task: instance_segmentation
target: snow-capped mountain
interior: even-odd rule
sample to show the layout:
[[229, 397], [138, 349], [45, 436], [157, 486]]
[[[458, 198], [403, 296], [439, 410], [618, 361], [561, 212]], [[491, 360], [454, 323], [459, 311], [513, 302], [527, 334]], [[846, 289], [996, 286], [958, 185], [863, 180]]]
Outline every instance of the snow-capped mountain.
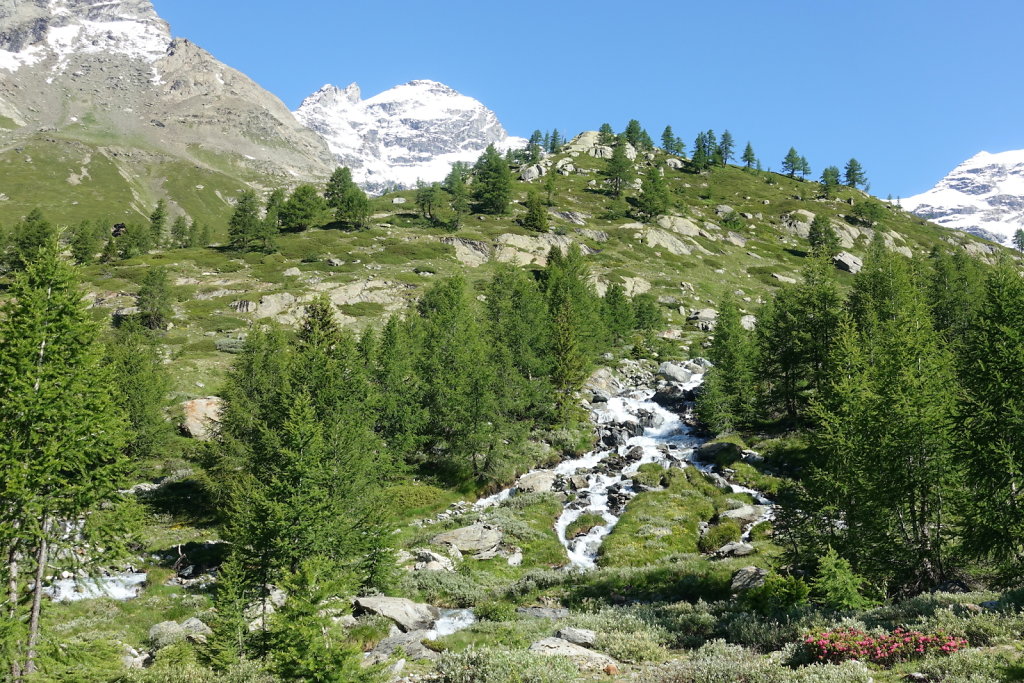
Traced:
[[477, 100], [461, 94], [444, 84], [429, 80], [414, 80], [363, 100], [359, 86], [354, 83], [343, 89], [329, 84], [309, 96], [295, 113], [297, 119], [324, 138], [339, 164], [352, 168], [354, 179], [370, 191], [380, 191], [390, 187], [413, 187], [419, 179], [427, 182], [442, 181], [455, 161], [473, 162], [490, 143], [504, 149], [525, 146], [526, 140], [509, 136], [494, 113]]
[[1024, 228], [1024, 149], [993, 154], [983, 151], [959, 165], [928, 192], [901, 200], [901, 205], [904, 209], [942, 225], [1007, 244], [1018, 229]]
[[150, 0], [0, 0], [0, 115], [13, 121], [13, 132], [3, 135], [12, 142], [40, 133], [72, 130], [75, 137], [110, 140], [115, 144], [227, 168], [239, 166], [293, 178], [319, 178], [329, 172], [333, 161], [325, 143], [294, 119], [287, 107], [274, 95], [187, 40], [172, 38], [168, 24], [158, 16]]

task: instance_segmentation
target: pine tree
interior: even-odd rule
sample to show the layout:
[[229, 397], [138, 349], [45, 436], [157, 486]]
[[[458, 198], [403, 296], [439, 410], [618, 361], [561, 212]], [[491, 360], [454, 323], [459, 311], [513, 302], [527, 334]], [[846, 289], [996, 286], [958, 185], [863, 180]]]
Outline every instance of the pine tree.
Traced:
[[829, 548], [828, 552], [819, 559], [817, 572], [811, 582], [813, 595], [816, 602], [827, 608], [839, 611], [846, 611], [863, 609], [871, 603], [860, 593], [866, 580], [854, 573], [848, 561], [838, 555], [834, 549]]
[[600, 145], [610, 146], [614, 144], [616, 139], [616, 136], [610, 124], [604, 122], [600, 127], [598, 141]]
[[495, 215], [506, 214], [512, 197], [513, 178], [508, 165], [496, 150], [493, 145], [489, 145], [475, 165], [475, 179], [472, 187], [474, 198], [483, 213]]
[[831, 220], [821, 212], [815, 215], [810, 227], [808, 237], [812, 255], [831, 257], [835, 256], [840, 250], [839, 238], [831, 224]]
[[228, 224], [229, 243], [231, 248], [240, 251], [248, 251], [254, 243], [260, 231], [261, 222], [259, 202], [254, 190], [244, 190], [240, 195]]
[[612, 156], [609, 160], [604, 173], [608, 179], [611, 192], [614, 197], [621, 197], [625, 189], [634, 177], [634, 168], [632, 162], [628, 159], [625, 148], [626, 142], [624, 138], [620, 138], [618, 142], [613, 148]]
[[1024, 252], [1024, 229], [1017, 229], [1014, 234], [1012, 239], [1014, 247], [1020, 252]]
[[188, 246], [189, 224], [187, 217], [183, 215], [178, 215], [172, 223], [170, 233], [170, 248], [183, 248]]
[[151, 242], [155, 247], [159, 247], [163, 245], [165, 241], [165, 234], [168, 214], [165, 200], [160, 199], [149, 218], [150, 224]]
[[691, 163], [698, 172], [703, 171], [710, 167], [712, 161], [709, 149], [709, 141], [705, 132], [700, 132], [697, 136], [694, 143], [694, 151], [691, 159]]
[[851, 158], [846, 164], [844, 174], [845, 184], [856, 189], [858, 186], [867, 184], [867, 178], [860, 163], [855, 158]]
[[557, 185], [557, 179], [558, 173], [554, 168], [550, 168], [544, 177], [543, 187], [545, 194], [545, 204], [550, 207], [555, 205], [554, 198]]
[[92, 263], [103, 242], [106, 230], [102, 222], [98, 221], [84, 221], [77, 226], [72, 236], [71, 251], [76, 263], [81, 264]]
[[16, 271], [23, 270], [34, 260], [40, 251], [48, 246], [55, 238], [57, 233], [55, 228], [44, 216], [38, 208], [32, 210], [27, 216], [14, 227], [10, 240], [10, 245], [4, 259], [7, 269]]
[[541, 131], [537, 128], [531, 135], [527, 143], [532, 146], [540, 147], [543, 140], [543, 135]]
[[603, 298], [602, 312], [606, 327], [610, 333], [615, 343], [623, 343], [629, 334], [633, 331], [635, 323], [633, 307], [622, 285], [618, 283], [611, 283], [608, 288]]
[[564, 140], [557, 128], [552, 131], [549, 146], [546, 151], [553, 154], [558, 152], [564, 143]]
[[734, 156], [734, 149], [735, 145], [734, 140], [731, 134], [728, 130], [725, 130], [722, 135], [718, 147], [718, 152], [723, 164], [728, 164]]
[[952, 351], [960, 358], [969, 343], [970, 333], [979, 310], [985, 299], [985, 277], [982, 264], [962, 250], [951, 251], [937, 247], [930, 256], [932, 270], [927, 287], [927, 295], [935, 328], [944, 338]]
[[782, 168], [783, 172], [793, 178], [803, 169], [802, 159], [798, 152], [792, 146], [782, 161]]
[[638, 120], [632, 118], [627, 124], [623, 136], [626, 142], [630, 144], [635, 148], [639, 149], [641, 146], [641, 142], [643, 131], [642, 127]]
[[433, 183], [431, 184], [422, 184], [417, 190], [415, 197], [415, 203], [420, 212], [421, 216], [431, 224], [436, 224], [440, 222], [438, 214], [441, 206], [446, 201], [440, 183]]
[[[4, 559], [3, 577], [8, 588], [5, 617], [20, 627], [11, 648], [10, 673], [14, 681], [37, 673], [37, 656], [44, 645], [41, 614], [47, 579], [56, 568], [76, 569], [73, 558], [93, 571], [112, 563], [131, 539], [119, 509], [117, 492], [125, 475], [124, 424], [115, 403], [108, 375], [102, 367], [96, 328], [71, 269], [60, 260], [55, 240], [39, 250], [34, 260], [13, 280], [0, 319], [0, 423], [0, 486], [5, 501], [0, 514], [0, 550]], [[67, 533], [64, 520], [85, 520], [78, 532]], [[20, 599], [23, 594], [30, 596], [27, 605]]]
[[166, 269], [162, 267], [152, 267], [147, 270], [137, 296], [137, 306], [139, 310], [139, 320], [144, 327], [153, 330], [166, 329], [173, 311], [172, 304], [172, 297]]
[[825, 198], [833, 198], [840, 184], [840, 171], [838, 167], [834, 166], [828, 166], [823, 171], [820, 180]]
[[671, 126], [672, 125], [667, 125], [664, 130], [661, 137], [662, 148], [667, 154], [675, 154], [675, 140], [677, 139]]
[[750, 169], [758, 162], [753, 148], [750, 142], [748, 142], [742, 155], [741, 160], [743, 161], [745, 168]]
[[[528, 229], [540, 232], [546, 232], [548, 228], [548, 214], [543, 201], [539, 193], [536, 189], [531, 187], [528, 192], [526, 203], [527, 212], [522, 221], [523, 226]], [[553, 170], [548, 175], [553, 175]]]
[[448, 227], [452, 232], [457, 231], [470, 209], [469, 202], [469, 190], [466, 181], [470, 169], [462, 162], [456, 162], [444, 183], [444, 188], [450, 198], [449, 206], [452, 218]]
[[378, 388], [379, 402], [376, 410], [378, 430], [392, 452], [401, 460], [410, 461], [422, 444], [426, 418], [421, 402], [424, 389], [423, 382], [417, 373], [417, 359], [419, 355], [421, 341], [412, 323], [403, 321], [395, 315], [388, 319], [381, 333], [372, 375]]
[[641, 193], [637, 199], [637, 207], [640, 215], [649, 220], [666, 213], [669, 207], [669, 191], [663, 175], [664, 171], [661, 166], [655, 166], [648, 169], [642, 180], [642, 186]]
[[[294, 230], [305, 230], [317, 224], [322, 220], [325, 212], [328, 208], [327, 202], [320, 194], [316, 187], [310, 184], [302, 184], [296, 187], [282, 206], [279, 213], [281, 224], [285, 229]], [[258, 233], [260, 225], [256, 225], [254, 229]]]
[[812, 171], [808, 161], [805, 156], [801, 156], [799, 161], [800, 165], [799, 167], [799, 171], [804, 179], [813, 172]]

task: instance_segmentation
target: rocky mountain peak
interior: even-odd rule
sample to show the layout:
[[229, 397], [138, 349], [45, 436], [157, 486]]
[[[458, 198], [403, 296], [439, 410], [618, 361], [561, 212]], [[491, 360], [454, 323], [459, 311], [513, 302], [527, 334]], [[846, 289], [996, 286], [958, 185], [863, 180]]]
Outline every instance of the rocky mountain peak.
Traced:
[[467, 96], [440, 82], [423, 79], [405, 83], [363, 100], [358, 86], [354, 83], [344, 90], [328, 84], [306, 99], [295, 113], [296, 118], [326, 140], [338, 163], [350, 167], [356, 181], [372, 192], [394, 187], [413, 187], [418, 180], [433, 182], [443, 179], [455, 161], [473, 162], [490, 143], [504, 148], [526, 144], [523, 140], [509, 136], [494, 113], [477, 100]]
[[928, 192], [901, 200], [901, 207], [944, 226], [1008, 244], [1016, 230], [1024, 228], [1024, 149], [998, 153], [982, 151], [959, 165]]

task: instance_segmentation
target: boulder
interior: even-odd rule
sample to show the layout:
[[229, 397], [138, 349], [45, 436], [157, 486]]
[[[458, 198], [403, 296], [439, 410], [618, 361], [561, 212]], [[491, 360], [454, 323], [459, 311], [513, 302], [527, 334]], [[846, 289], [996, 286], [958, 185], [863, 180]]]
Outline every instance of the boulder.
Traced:
[[746, 315], [741, 317], [740, 324], [745, 330], [752, 331], [755, 329], [757, 320], [756, 316], [752, 315]]
[[613, 150], [611, 146], [596, 145], [587, 150], [588, 154], [593, 157], [603, 159], [610, 159], [613, 154]]
[[402, 205], [406, 203], [408, 199], [401, 197], [397, 197], [392, 200], [393, 205]]
[[295, 277], [301, 275], [301, 271], [296, 267], [292, 267], [287, 269], [282, 274], [286, 277]]
[[454, 563], [452, 559], [434, 552], [428, 549], [420, 548], [413, 551], [415, 562], [413, 566], [413, 571], [440, 571], [451, 572], [455, 571]]
[[783, 283], [790, 284], [796, 284], [797, 280], [791, 277], [785, 276], [778, 273], [771, 273], [771, 277]]
[[257, 310], [258, 306], [255, 302], [247, 300], [237, 300], [229, 303], [229, 308], [239, 313], [246, 314], [253, 313]]
[[734, 593], [740, 593], [764, 584], [766, 579], [770, 573], [769, 570], [764, 569], [754, 566], [750, 566], [737, 570], [733, 576], [731, 582], [731, 591]]
[[673, 362], [664, 362], [659, 367], [658, 374], [671, 381], [685, 384], [691, 380], [693, 376], [692, 372], [681, 365]]
[[438, 654], [423, 645], [423, 641], [434, 636], [430, 631], [422, 629], [410, 632], [395, 634], [381, 640], [367, 656], [365, 662], [370, 665], [383, 663], [401, 648], [407, 658], [413, 660], [433, 660], [438, 658]]
[[580, 228], [575, 230], [576, 233], [586, 238], [600, 243], [607, 242], [610, 238], [607, 232], [599, 230], [587, 229]]
[[355, 598], [354, 606], [358, 612], [380, 615], [392, 620], [405, 633], [428, 629], [440, 616], [440, 612], [437, 608], [427, 604], [417, 603], [405, 598], [375, 596]]
[[203, 640], [213, 633], [212, 629], [203, 622], [197, 618], [191, 618], [180, 623], [173, 621], [167, 621], [159, 623], [151, 627], [148, 634], [150, 641], [154, 648], [158, 650], [191, 637], [195, 639]]
[[518, 481], [516, 485], [517, 489], [522, 492], [543, 493], [552, 491], [553, 489], [556, 477], [555, 473], [551, 471], [537, 471], [524, 474]]
[[863, 268], [863, 263], [861, 259], [848, 252], [840, 252], [833, 257], [833, 262], [836, 268], [854, 274], [858, 273]]
[[661, 228], [689, 237], [697, 237], [700, 233], [700, 228], [692, 221], [686, 218], [675, 216], [667, 216], [662, 216], [657, 219], [657, 225]]
[[512, 567], [517, 567], [522, 565], [523, 559], [523, 553], [521, 548], [515, 548], [512, 552], [507, 559], [507, 564]]
[[717, 320], [718, 313], [715, 309], [710, 308], [700, 309], [695, 310], [686, 318], [691, 321], [706, 322], [711, 322]]
[[478, 523], [473, 525], [442, 533], [434, 537], [432, 542], [436, 544], [449, 544], [464, 553], [475, 553], [492, 550], [501, 542], [503, 535], [501, 531], [489, 525]]
[[678, 158], [668, 157], [665, 162], [667, 167], [672, 169], [679, 170], [684, 167], [684, 162]]
[[181, 427], [183, 432], [190, 437], [200, 440], [209, 440], [219, 423], [223, 407], [223, 399], [214, 396], [184, 401], [181, 405], [184, 417]]
[[591, 648], [595, 646], [597, 636], [596, 632], [592, 630], [570, 627], [566, 627], [559, 630], [555, 636], [576, 645], [584, 647]]
[[716, 214], [720, 217], [724, 217], [734, 213], [735, 209], [728, 205], [716, 205], [715, 210]]
[[527, 182], [530, 182], [543, 176], [545, 172], [543, 167], [539, 165], [531, 165], [523, 168], [520, 173], [520, 180]]
[[744, 505], [735, 509], [725, 511], [719, 514], [719, 519], [732, 519], [744, 524], [751, 524], [761, 519], [766, 510], [766, 506], [756, 505]]
[[716, 551], [715, 555], [722, 557], [742, 557], [750, 555], [755, 552], [754, 546], [748, 543], [739, 541], [735, 541], [726, 544]]
[[592, 671], [601, 672], [610, 667], [618, 668], [618, 663], [608, 655], [582, 647], [561, 638], [549, 637], [533, 643], [528, 650], [532, 652], [547, 656], [560, 656], [568, 658], [576, 664], [581, 671]]
[[[549, 209], [548, 213], [554, 218], [576, 225], [581, 226], [587, 225], [587, 220], [591, 215], [573, 211], [561, 211]], [[601, 241], [607, 241], [607, 236], [605, 236], [605, 240]]]
[[335, 267], [339, 267], [345, 265], [345, 261], [334, 257], [330, 257], [325, 260], [325, 262], [328, 266]]

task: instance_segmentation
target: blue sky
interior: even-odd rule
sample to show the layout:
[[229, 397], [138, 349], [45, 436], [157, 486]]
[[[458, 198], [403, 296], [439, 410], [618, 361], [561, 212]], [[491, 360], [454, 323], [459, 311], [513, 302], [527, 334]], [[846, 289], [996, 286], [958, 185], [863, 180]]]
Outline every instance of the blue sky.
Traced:
[[385, 0], [353, 2], [349, 0], [152, 0], [176, 36], [189, 38], [270, 90], [293, 108], [322, 84], [359, 82], [365, 97], [415, 78], [439, 80], [491, 107], [512, 134], [527, 136], [535, 128], [577, 132], [610, 122], [617, 131], [637, 117], [656, 140], [667, 123], [690, 145], [699, 129], [730, 130], [741, 146], [750, 140], [766, 168], [777, 169], [790, 145], [808, 158], [816, 177], [823, 167], [857, 157], [867, 170], [874, 194], [906, 197], [926, 190], [961, 161], [984, 149], [993, 152], [1024, 148], [1024, 53], [1021, 49], [1024, 5], [1020, 0], [776, 0], [662, 1], [505, 0]]

